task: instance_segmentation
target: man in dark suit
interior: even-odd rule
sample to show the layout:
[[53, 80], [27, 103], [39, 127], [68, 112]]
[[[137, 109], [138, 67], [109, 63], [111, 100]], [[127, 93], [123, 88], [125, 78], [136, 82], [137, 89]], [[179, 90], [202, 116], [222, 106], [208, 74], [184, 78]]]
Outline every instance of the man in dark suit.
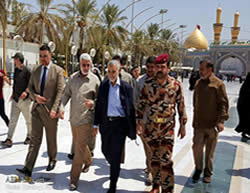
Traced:
[[127, 83], [119, 79], [119, 72], [120, 66], [119, 62], [115, 60], [111, 60], [108, 64], [108, 79], [102, 82], [99, 88], [99, 93], [97, 99], [95, 110], [95, 114], [94, 127], [97, 134], [97, 127], [99, 124], [99, 130], [101, 135], [102, 147], [102, 151], [106, 159], [110, 165], [110, 185], [109, 189], [107, 193], [115, 193], [120, 170], [121, 157], [126, 136], [132, 139], [136, 139], [136, 132], [135, 111], [133, 103], [133, 90], [131, 86]]
[[53, 170], [56, 164], [57, 156], [57, 126], [58, 118], [57, 116], [64, 87], [64, 82], [63, 69], [60, 67], [52, 63], [51, 58], [51, 53], [50, 49], [47, 45], [43, 45], [40, 49], [40, 61], [41, 65], [36, 68], [31, 75], [29, 84], [30, 96], [34, 103], [32, 107], [32, 131], [30, 144], [27, 156], [26, 155], [25, 166], [21, 169], [16, 169], [19, 173], [27, 177], [31, 177], [32, 171], [35, 164], [42, 140], [43, 132], [43, 127], [45, 127], [47, 146], [48, 151], [49, 163], [46, 170], [48, 171]]

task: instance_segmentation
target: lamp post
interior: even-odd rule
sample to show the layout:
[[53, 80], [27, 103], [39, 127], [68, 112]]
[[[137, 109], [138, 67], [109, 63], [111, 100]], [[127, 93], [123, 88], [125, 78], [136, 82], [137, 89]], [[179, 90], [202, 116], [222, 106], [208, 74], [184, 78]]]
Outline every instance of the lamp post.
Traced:
[[188, 26], [186, 25], [179, 25], [179, 28], [181, 28], [181, 45], [183, 48], [183, 34], [184, 30], [182, 30]]
[[132, 0], [132, 14], [131, 18], [132, 16], [131, 29], [131, 34], [133, 34], [134, 18], [134, 0]]
[[124, 11], [129, 7], [132, 6], [132, 14], [131, 12], [132, 16], [131, 19], [132, 17], [131, 22], [131, 35], [133, 33], [134, 23], [134, 17], [135, 19], [134, 14], [134, 4], [139, 2], [143, 0], [132, 0], [132, 4], [131, 2], [128, 6], [121, 10]]
[[153, 8], [154, 7], [147, 7], [149, 8], [145, 8], [145, 9], [141, 11], [137, 14], [129, 21], [125, 27], [125, 28], [129, 28], [128, 27], [130, 24], [132, 29], [132, 26], [134, 29], [134, 25], [133, 27], [132, 23], [138, 16], [147, 11]]
[[181, 45], [180, 43], [181, 49], [181, 61], [182, 65], [180, 66], [183, 66], [184, 62], [185, 48], [184, 50], [183, 41], [183, 31], [184, 33], [183, 29], [187, 27], [187, 25], [179, 25], [179, 26], [181, 29]]
[[158, 14], [153, 15], [145, 20], [138, 28], [139, 31], [143, 26], [143, 25], [155, 17], [159, 15], [160, 15], [160, 13], [156, 13]]
[[168, 9], [161, 9], [159, 13], [162, 15], [161, 28], [162, 30], [163, 28], [163, 24], [164, 14], [168, 12]]

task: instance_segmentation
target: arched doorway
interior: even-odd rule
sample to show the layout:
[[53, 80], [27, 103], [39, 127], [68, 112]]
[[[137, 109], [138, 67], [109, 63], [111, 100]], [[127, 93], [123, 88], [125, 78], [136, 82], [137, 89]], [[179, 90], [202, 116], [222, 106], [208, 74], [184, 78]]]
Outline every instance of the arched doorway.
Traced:
[[226, 74], [230, 74], [239, 76], [243, 75], [244, 71], [244, 65], [240, 59], [234, 56], [231, 56], [226, 58], [221, 62], [220, 66], [219, 73]]

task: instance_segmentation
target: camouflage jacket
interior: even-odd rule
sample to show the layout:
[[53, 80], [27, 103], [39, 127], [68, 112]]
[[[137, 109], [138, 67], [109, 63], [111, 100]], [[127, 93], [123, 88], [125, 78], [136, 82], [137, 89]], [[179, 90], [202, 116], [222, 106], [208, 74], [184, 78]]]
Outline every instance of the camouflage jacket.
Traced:
[[[143, 119], [143, 114], [146, 113], [147, 115], [147, 124], [154, 122], [161, 123], [161, 122], [165, 123], [171, 121], [174, 128], [175, 123], [176, 107], [177, 104], [177, 110], [178, 110], [180, 126], [184, 128], [187, 121], [187, 117], [185, 108], [184, 99], [182, 88], [180, 82], [172, 77], [168, 76], [167, 81], [164, 85], [160, 85], [155, 78], [149, 79], [145, 81], [144, 87], [141, 92], [140, 98], [136, 108], [137, 114], [137, 119]], [[145, 112], [146, 109], [149, 112]]]

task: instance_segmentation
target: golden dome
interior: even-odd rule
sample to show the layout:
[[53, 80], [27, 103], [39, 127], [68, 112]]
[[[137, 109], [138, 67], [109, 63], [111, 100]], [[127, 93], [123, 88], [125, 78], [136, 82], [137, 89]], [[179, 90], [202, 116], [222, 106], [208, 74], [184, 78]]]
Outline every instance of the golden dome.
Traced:
[[198, 25], [195, 30], [189, 35], [185, 41], [184, 46], [187, 50], [189, 48], [204, 49], [208, 49], [208, 42], [207, 40], [200, 30], [200, 28]]

